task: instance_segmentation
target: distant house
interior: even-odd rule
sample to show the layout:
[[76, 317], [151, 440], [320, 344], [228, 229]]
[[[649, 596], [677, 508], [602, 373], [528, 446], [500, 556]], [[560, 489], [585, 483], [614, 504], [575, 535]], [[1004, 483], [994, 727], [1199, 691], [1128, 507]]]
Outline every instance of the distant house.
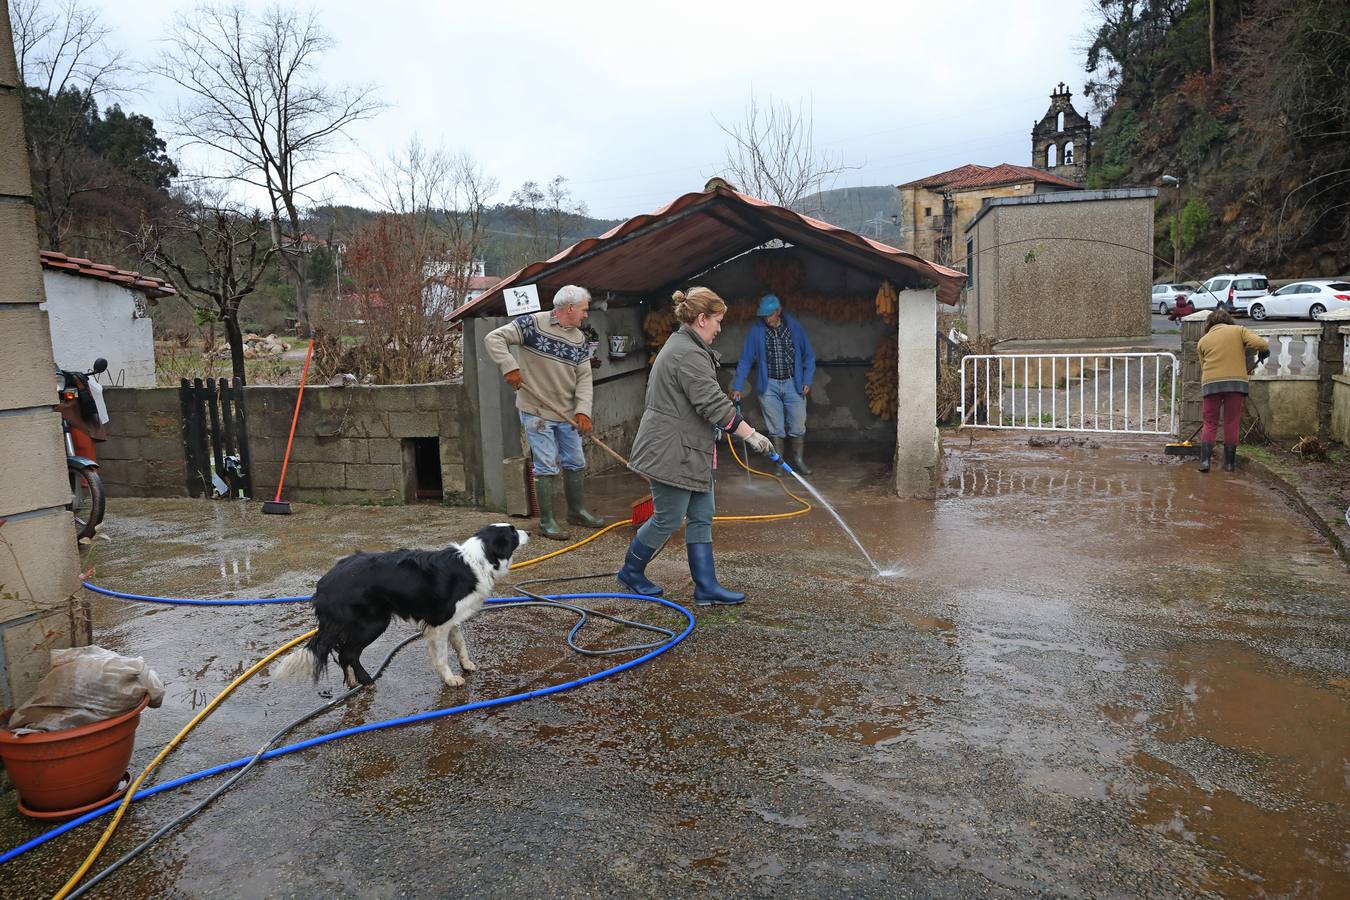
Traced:
[[177, 294], [175, 287], [164, 280], [52, 251], [40, 252], [49, 323], [56, 366], [68, 370], [88, 370], [98, 356], [108, 360], [108, 377], [117, 384], [133, 387], [155, 387], [155, 357], [153, 333], [147, 307], [162, 297]]
[[424, 284], [423, 293], [424, 303], [428, 312], [439, 311], [446, 314], [472, 301], [498, 282], [501, 278], [485, 275], [485, 261], [480, 259], [460, 264], [460, 274], [456, 277], [455, 262], [443, 260], [427, 261], [423, 267]]

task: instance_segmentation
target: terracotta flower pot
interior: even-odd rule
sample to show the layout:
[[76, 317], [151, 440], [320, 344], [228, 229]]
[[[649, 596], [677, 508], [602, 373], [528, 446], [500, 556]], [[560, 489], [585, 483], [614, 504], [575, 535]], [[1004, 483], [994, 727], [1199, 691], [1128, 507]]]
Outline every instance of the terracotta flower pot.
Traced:
[[70, 811], [101, 800], [106, 802], [119, 794], [119, 783], [126, 772], [134, 745], [134, 735], [141, 713], [150, 701], [148, 693], [134, 709], [115, 717], [75, 728], [17, 736], [0, 728], [0, 756], [23, 801], [21, 806], [39, 812]]

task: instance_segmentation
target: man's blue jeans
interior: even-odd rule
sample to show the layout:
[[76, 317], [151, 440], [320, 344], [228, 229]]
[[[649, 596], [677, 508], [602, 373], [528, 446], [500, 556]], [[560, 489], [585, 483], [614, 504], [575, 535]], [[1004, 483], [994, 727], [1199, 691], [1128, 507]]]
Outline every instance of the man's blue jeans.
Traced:
[[548, 420], [518, 410], [521, 423], [531, 449], [533, 473], [537, 476], [559, 475], [559, 466], [570, 471], [584, 470], [586, 465], [580, 435], [570, 423]]
[[761, 409], [764, 421], [764, 430], [770, 436], [785, 437], [785, 423], [787, 437], [798, 437], [804, 435], [806, 427], [806, 397], [797, 393], [794, 381], [789, 378], [778, 380], [769, 379], [767, 390], [760, 398]]

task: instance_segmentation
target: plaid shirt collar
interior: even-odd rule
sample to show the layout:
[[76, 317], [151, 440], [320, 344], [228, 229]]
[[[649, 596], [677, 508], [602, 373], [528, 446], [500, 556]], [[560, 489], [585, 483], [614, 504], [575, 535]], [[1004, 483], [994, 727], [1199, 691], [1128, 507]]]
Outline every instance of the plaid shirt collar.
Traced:
[[795, 350], [791, 334], [786, 321], [782, 320], [777, 328], [766, 325], [765, 352], [765, 364], [768, 377], [773, 380], [780, 380], [793, 377]]

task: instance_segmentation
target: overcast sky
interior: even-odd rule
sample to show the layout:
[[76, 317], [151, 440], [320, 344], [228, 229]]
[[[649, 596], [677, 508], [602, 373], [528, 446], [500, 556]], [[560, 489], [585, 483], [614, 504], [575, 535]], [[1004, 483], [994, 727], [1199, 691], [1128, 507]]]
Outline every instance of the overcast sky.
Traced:
[[[678, 2], [435, 2], [431, 0], [328, 0], [317, 5], [336, 44], [323, 65], [330, 80], [373, 83], [388, 106], [376, 119], [352, 128], [352, 142], [338, 146], [340, 170], [360, 171], [365, 154], [381, 155], [413, 136], [473, 155], [500, 183], [499, 201], [528, 178], [543, 182], [561, 173], [596, 217], [623, 218], [654, 209], [721, 172], [725, 140], [716, 123], [738, 121], [751, 94], [813, 104], [817, 144], [854, 166], [834, 186], [894, 184], [968, 162], [1030, 164], [1030, 128], [1045, 111], [1055, 83], [1067, 82], [1082, 113], [1083, 41], [1089, 19], [1086, 0], [967, 0], [963, 3], [861, 2], [842, 0], [805, 4], [694, 0]], [[113, 40], [148, 63], [178, 4], [161, 0], [89, 0], [116, 30]], [[168, 86], [153, 82], [123, 105], [165, 119], [174, 101]], [[334, 183], [331, 190], [343, 199], [362, 202], [355, 190]]]

